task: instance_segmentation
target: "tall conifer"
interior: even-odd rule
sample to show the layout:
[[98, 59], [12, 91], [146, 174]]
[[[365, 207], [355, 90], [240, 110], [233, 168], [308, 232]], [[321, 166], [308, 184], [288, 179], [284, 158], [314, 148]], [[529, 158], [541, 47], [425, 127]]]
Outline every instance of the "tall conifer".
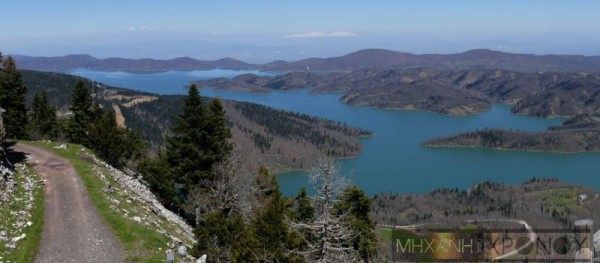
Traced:
[[6, 131], [6, 135], [8, 138], [21, 139], [27, 138], [26, 128], [28, 121], [26, 103], [26, 97], [27, 89], [23, 83], [22, 74], [17, 69], [14, 59], [10, 55], [6, 60], [2, 61], [2, 69], [0, 72], [0, 107], [6, 110], [3, 116]]

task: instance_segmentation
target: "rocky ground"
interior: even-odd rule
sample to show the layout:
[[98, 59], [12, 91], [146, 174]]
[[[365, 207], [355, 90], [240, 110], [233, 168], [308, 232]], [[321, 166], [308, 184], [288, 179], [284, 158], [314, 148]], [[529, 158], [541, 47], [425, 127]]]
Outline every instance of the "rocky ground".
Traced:
[[[192, 227], [178, 216], [162, 206], [144, 184], [135, 175], [118, 170], [98, 159], [89, 150], [76, 145], [58, 144], [50, 142], [34, 142], [37, 146], [19, 143], [9, 149], [14, 153], [25, 153], [28, 162], [33, 168], [19, 163], [15, 172], [4, 168], [0, 169], [2, 175], [0, 185], [0, 263], [11, 262], [22, 262], [23, 258], [15, 259], [13, 255], [24, 239], [40, 239], [30, 251], [27, 262], [32, 261], [37, 252], [36, 262], [63, 262], [70, 258], [77, 258], [91, 262], [123, 262], [126, 256], [128, 262], [145, 262], [149, 259], [166, 259], [166, 253], [173, 253], [179, 262], [205, 262], [189, 255], [188, 252], [195, 243]], [[44, 185], [44, 215], [40, 212], [36, 214], [34, 197], [37, 189], [37, 198], [42, 198], [41, 186]], [[26, 231], [32, 224], [40, 229], [36, 234]], [[43, 181], [30, 171], [34, 170], [39, 174]], [[42, 231], [40, 219], [44, 218]]]
[[104, 186], [102, 191], [107, 199], [112, 203], [110, 207], [132, 221], [145, 226], [169, 238], [171, 241], [164, 245], [164, 251], [171, 250], [191, 262], [195, 262], [196, 259], [189, 255], [187, 252], [195, 242], [192, 227], [188, 224], [180, 217], [164, 207], [141, 181], [137, 178], [113, 167], [98, 159], [84, 148], [80, 153], [81, 157], [93, 164], [93, 173], [104, 182]]
[[27, 236], [26, 230], [33, 225], [33, 213], [35, 208], [35, 192], [44, 184], [25, 164], [17, 164], [15, 170], [13, 171], [0, 164], [0, 262], [14, 262], [15, 251], [21, 248], [24, 240], [31, 237]]

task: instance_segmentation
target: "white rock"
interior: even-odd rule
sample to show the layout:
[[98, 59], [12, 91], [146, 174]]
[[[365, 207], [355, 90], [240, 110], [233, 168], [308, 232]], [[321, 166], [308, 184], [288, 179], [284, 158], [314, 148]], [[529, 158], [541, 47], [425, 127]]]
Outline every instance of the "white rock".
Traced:
[[25, 239], [26, 235], [27, 234], [22, 234], [21, 236], [15, 237], [11, 239], [11, 242], [15, 243], [23, 239]]
[[168, 241], [167, 246], [169, 249], [173, 249], [178, 245], [174, 242], [169, 242]]
[[197, 259], [196, 263], [206, 263], [207, 257], [207, 255], [205, 254], [203, 255], [198, 259]]
[[600, 230], [599, 230], [593, 235], [593, 239], [594, 249], [597, 254], [600, 253]]
[[55, 146], [54, 149], [64, 150], [68, 149], [68, 145], [66, 144], [61, 144], [63, 145]]
[[182, 245], [177, 248], [177, 253], [182, 257], [188, 256], [187, 255], [187, 247], [183, 245]]
[[28, 226], [32, 226], [33, 223], [31, 221], [27, 221], [26, 225]]
[[133, 221], [138, 223], [142, 223], [142, 221], [140, 217], [138, 216], [134, 216], [132, 219]]

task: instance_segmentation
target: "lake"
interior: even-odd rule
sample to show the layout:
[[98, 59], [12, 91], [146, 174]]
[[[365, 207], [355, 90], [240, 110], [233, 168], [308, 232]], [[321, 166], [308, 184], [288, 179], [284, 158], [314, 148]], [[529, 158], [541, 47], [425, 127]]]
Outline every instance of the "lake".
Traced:
[[[473, 148], [466, 149], [438, 148], [424, 148], [419, 145], [429, 139], [482, 128], [508, 128], [531, 131], [541, 131], [552, 125], [559, 125], [564, 119], [546, 119], [515, 115], [510, 112], [510, 106], [495, 104], [490, 111], [477, 115], [456, 117], [426, 112], [390, 110], [350, 106], [339, 101], [341, 94], [330, 94], [310, 95], [309, 89], [293, 92], [278, 91], [268, 94], [260, 94], [202, 89], [201, 95], [257, 103], [281, 109], [300, 112], [347, 123], [375, 132], [375, 136], [361, 139], [365, 149], [357, 158], [340, 160], [344, 174], [351, 176], [353, 182], [370, 194], [385, 192], [420, 193], [444, 187], [466, 189], [479, 182], [490, 181], [516, 184], [534, 177], [556, 177], [562, 181], [582, 184], [600, 190], [599, 169], [600, 153], [583, 153], [571, 154], [507, 151]], [[231, 77], [246, 73], [275, 74], [258, 72], [223, 70], [183, 72], [174, 71], [163, 73], [139, 74], [77, 70], [72, 73], [110, 85], [162, 94], [186, 94], [184, 87], [189, 81], [220, 77]], [[277, 175], [282, 191], [288, 195], [297, 193], [299, 188], [307, 184], [306, 172], [290, 172]]]

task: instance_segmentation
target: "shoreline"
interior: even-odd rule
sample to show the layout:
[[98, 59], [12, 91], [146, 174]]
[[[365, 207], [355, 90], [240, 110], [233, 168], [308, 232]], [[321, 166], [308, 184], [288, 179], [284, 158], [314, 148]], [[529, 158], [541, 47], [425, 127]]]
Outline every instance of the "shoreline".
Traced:
[[450, 149], [454, 148], [457, 149], [478, 149], [476, 148], [482, 149], [498, 151], [526, 152], [533, 153], [548, 153], [553, 154], [570, 155], [586, 153], [596, 154], [600, 154], [600, 151], [587, 151], [583, 150], [579, 151], [554, 151], [536, 150], [514, 149], [507, 148], [501, 147], [488, 147], [476, 145], [470, 145], [472, 146], [466, 145], [441, 145], [421, 144], [421, 147], [426, 148], [445, 148]]

